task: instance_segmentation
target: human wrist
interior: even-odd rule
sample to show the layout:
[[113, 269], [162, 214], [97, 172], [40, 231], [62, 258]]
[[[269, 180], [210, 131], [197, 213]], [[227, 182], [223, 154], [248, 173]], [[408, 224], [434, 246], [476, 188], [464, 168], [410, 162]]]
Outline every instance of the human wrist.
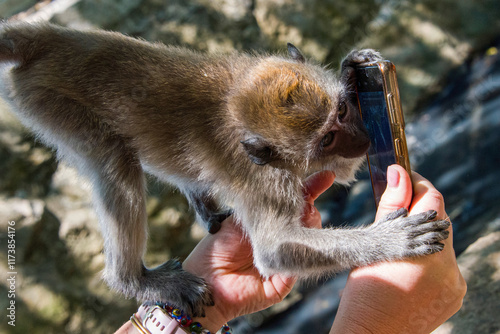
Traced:
[[226, 324], [231, 319], [224, 316], [217, 306], [205, 307], [205, 316], [201, 317], [193, 318], [193, 321], [199, 322], [204, 328], [208, 329], [211, 333], [215, 333]]
[[205, 334], [213, 334], [217, 333], [224, 334], [231, 334], [231, 329], [226, 325], [216, 327], [210, 330], [194, 319], [190, 318], [185, 312], [170, 305], [158, 302], [156, 303], [150, 303], [146, 302], [141, 305], [136, 313], [131, 316], [130, 321], [123, 326], [115, 334], [178, 334], [190, 333]]
[[397, 271], [403, 271], [407, 264], [403, 263], [392, 263], [387, 262], [375, 264], [370, 266], [357, 268], [351, 271], [348, 280], [344, 289], [338, 311], [334, 322], [330, 334], [345, 333], [355, 333], [359, 334], [372, 333], [377, 333], [392, 334], [404, 332], [407, 320], [407, 311], [413, 307], [408, 304], [408, 297], [404, 290], [392, 282], [393, 278], [387, 276], [390, 272], [395, 277]]
[[359, 299], [365, 299], [358, 296], [354, 298], [350, 296], [344, 296], [344, 292], [342, 297], [344, 300], [339, 306], [334, 322], [331, 329], [330, 334], [372, 334], [376, 333], [393, 334], [401, 333], [404, 325], [399, 323], [396, 315], [387, 313], [381, 309], [382, 303], [377, 303], [371, 307], [369, 303], [356, 301]]
[[235, 317], [227, 312], [228, 308], [225, 307], [226, 303], [223, 297], [225, 291], [217, 291], [218, 285], [212, 285], [208, 276], [196, 265], [196, 261], [192, 261], [189, 256], [182, 264], [184, 270], [205, 279], [212, 290], [214, 302], [214, 306], [208, 306], [204, 308], [205, 316], [192, 319], [202, 324], [204, 328], [208, 329], [213, 333], [217, 332], [222, 326]]
[[460, 288], [451, 283], [448, 275], [455, 275], [456, 271], [446, 268], [447, 264], [442, 261], [436, 262], [442, 254], [436, 254], [421, 258], [390, 262], [382, 262], [369, 266], [356, 268], [351, 272], [342, 296], [338, 311], [330, 334], [345, 333], [382, 333], [386, 334], [405, 333], [424, 334], [432, 331], [458, 310], [455, 305], [455, 300], [462, 296]]

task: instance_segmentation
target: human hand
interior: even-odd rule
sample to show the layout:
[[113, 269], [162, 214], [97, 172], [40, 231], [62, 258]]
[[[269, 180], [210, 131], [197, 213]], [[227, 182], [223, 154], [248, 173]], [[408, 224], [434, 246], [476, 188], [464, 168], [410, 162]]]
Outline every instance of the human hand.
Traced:
[[[215, 306], [206, 308], [206, 317], [195, 319], [212, 332], [216, 332], [224, 323], [238, 316], [255, 312], [261, 310], [281, 301], [291, 290], [296, 281], [295, 278], [282, 275], [274, 275], [267, 279], [263, 279], [253, 263], [252, 249], [242, 230], [230, 216], [223, 224], [220, 230], [215, 234], [206, 236], [183, 263], [183, 268], [188, 271], [204, 278], [212, 288]], [[305, 226], [317, 228], [321, 228], [321, 216], [314, 206], [314, 200], [333, 184], [335, 176], [332, 172], [325, 171], [314, 175], [307, 180], [304, 189], [304, 196], [307, 203], [303, 213], [302, 220]]]
[[[357, 268], [350, 273], [333, 327], [330, 333], [429, 333], [445, 321], [460, 309], [466, 290], [466, 284], [458, 268], [453, 247], [453, 240], [450, 226], [450, 236], [444, 242], [443, 251], [430, 255], [391, 262], [382, 262], [369, 266]], [[447, 219], [442, 195], [436, 190], [432, 184], [417, 173], [413, 173], [414, 196], [412, 200], [412, 182], [404, 169], [396, 164], [388, 168], [388, 187], [380, 202], [376, 220], [389, 213], [402, 207], [410, 208], [410, 215], [430, 210], [438, 211], [436, 219]]]

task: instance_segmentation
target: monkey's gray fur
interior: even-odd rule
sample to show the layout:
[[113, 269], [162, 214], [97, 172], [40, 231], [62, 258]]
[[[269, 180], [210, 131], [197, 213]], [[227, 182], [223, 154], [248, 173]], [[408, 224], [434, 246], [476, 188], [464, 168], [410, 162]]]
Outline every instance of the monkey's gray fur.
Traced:
[[288, 45], [290, 57], [240, 54], [208, 55], [181, 48], [154, 44], [110, 32], [96, 31], [81, 32], [48, 24], [5, 24], [0, 27], [1, 92], [22, 120], [43, 141], [56, 149], [59, 157], [72, 163], [93, 185], [94, 200], [105, 241], [106, 267], [104, 277], [112, 288], [139, 299], [170, 301], [193, 315], [203, 315], [204, 306], [212, 304], [210, 289], [202, 279], [184, 271], [178, 263], [171, 260], [155, 269], [146, 269], [142, 261], [146, 247], [147, 231], [144, 172], [150, 173], [179, 187], [194, 207], [200, 220], [212, 232], [216, 232], [229, 209], [216, 203], [230, 204], [236, 218], [252, 244], [256, 266], [264, 277], [280, 272], [306, 278], [379, 261], [433, 253], [444, 248], [440, 241], [448, 237], [446, 221], [434, 221], [435, 213], [430, 212], [408, 217], [403, 209], [370, 226], [340, 229], [309, 229], [302, 226], [300, 218], [305, 203], [302, 192], [303, 179], [317, 171], [334, 170], [337, 183], [351, 183], [370, 142], [360, 119], [353, 86], [355, 64], [379, 59], [380, 55], [372, 50], [352, 51], [344, 61], [340, 77], [306, 60], [294, 45]]

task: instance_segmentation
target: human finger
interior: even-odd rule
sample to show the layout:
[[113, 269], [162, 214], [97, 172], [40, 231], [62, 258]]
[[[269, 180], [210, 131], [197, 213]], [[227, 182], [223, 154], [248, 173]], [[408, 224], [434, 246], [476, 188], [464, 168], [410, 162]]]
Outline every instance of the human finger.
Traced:
[[411, 214], [414, 214], [430, 210], [434, 210], [438, 213], [437, 216], [438, 219], [443, 219], [448, 218], [446, 214], [445, 209], [444, 199], [442, 195], [434, 186], [431, 182], [419, 174], [413, 171], [412, 176], [413, 178], [414, 194], [410, 211]]
[[376, 221], [390, 213], [402, 208], [407, 208], [410, 206], [412, 197], [412, 182], [409, 175], [404, 168], [399, 165], [395, 164], [388, 167], [387, 172], [387, 187], [379, 203], [376, 216]]
[[306, 179], [303, 190], [306, 201], [313, 203], [315, 199], [330, 187], [333, 183], [335, 179], [335, 173], [331, 171], [322, 171], [312, 175]]
[[335, 174], [331, 171], [323, 171], [314, 174], [305, 181], [303, 190], [306, 203], [302, 213], [302, 221], [306, 227], [317, 228], [321, 228], [321, 216], [319, 212], [314, 205], [314, 200], [316, 199], [325, 191], [332, 185], [335, 179]]

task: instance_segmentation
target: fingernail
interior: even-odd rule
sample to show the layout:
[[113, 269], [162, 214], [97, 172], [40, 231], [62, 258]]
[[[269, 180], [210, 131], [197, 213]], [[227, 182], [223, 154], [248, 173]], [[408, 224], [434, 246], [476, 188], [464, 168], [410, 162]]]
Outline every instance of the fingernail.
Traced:
[[388, 186], [394, 188], [398, 187], [400, 179], [400, 176], [399, 171], [391, 166], [389, 166], [387, 170], [387, 182]]

